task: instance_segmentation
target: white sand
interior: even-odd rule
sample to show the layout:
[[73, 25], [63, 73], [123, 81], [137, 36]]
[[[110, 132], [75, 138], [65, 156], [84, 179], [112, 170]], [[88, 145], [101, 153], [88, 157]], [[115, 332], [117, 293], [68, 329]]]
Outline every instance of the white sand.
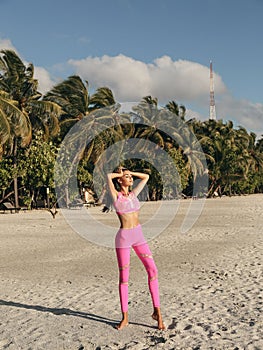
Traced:
[[[118, 291], [118, 272], [114, 250], [90, 242], [79, 236], [67, 223], [60, 212], [55, 219], [46, 211], [21, 212], [17, 214], [0, 214], [0, 244], [0, 349], [38, 350], [118, 349], [196, 349], [232, 349], [263, 349], [263, 269], [263, 195], [206, 200], [201, 216], [190, 231], [183, 235], [178, 231], [191, 200], [182, 201], [175, 219], [164, 232], [149, 242], [159, 271], [159, 281], [163, 316], [168, 329], [164, 332], [157, 330], [155, 322], [150, 317], [152, 309], [144, 267], [132, 252], [129, 291], [130, 325], [120, 332], [113, 327], [121, 318]], [[88, 208], [98, 220], [104, 220], [110, 225], [116, 225], [115, 213], [102, 214], [100, 207]], [[143, 207], [142, 220], [150, 213], [155, 203], [148, 203]]]

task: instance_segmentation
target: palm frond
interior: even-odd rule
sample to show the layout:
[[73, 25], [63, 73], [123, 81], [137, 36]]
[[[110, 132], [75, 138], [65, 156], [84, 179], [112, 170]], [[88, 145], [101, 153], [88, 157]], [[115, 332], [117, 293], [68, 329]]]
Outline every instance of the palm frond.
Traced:
[[8, 121], [10, 125], [10, 132], [13, 132], [16, 137], [21, 137], [21, 142], [22, 146], [26, 145], [30, 142], [31, 138], [31, 124], [28, 115], [17, 108], [12, 102], [12, 100], [1, 98], [0, 101], [0, 105], [3, 113], [5, 114]]
[[0, 108], [0, 143], [1, 145], [5, 144], [10, 137], [10, 126], [7, 119], [5, 113], [1, 110], [1, 106]]
[[96, 92], [90, 97], [90, 101], [89, 101], [91, 106], [90, 109], [92, 110], [109, 106], [115, 105], [116, 103], [112, 90], [107, 87], [101, 87], [96, 90]]
[[82, 81], [80, 77], [75, 75], [76, 76], [71, 76], [65, 80], [60, 83], [56, 85], [44, 96], [43, 100], [46, 100], [54, 102], [58, 104], [62, 107], [64, 111], [70, 114], [75, 116], [79, 116], [80, 114], [85, 115], [88, 110], [89, 99], [87, 87], [85, 85]]

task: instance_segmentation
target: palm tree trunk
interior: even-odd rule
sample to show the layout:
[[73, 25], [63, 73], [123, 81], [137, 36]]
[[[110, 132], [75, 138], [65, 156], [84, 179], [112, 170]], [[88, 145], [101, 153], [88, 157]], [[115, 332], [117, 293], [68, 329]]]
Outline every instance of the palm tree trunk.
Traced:
[[17, 175], [17, 139], [15, 136], [14, 140], [13, 157], [13, 162], [14, 176], [13, 181], [14, 187], [14, 191], [15, 207], [18, 208], [19, 206], [18, 186]]

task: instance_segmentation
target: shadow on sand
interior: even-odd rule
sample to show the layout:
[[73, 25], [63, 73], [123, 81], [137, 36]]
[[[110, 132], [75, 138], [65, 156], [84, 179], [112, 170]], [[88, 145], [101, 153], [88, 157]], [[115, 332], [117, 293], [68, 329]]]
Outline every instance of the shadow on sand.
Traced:
[[[120, 321], [105, 317], [85, 312], [78, 311], [72, 310], [68, 308], [52, 308], [39, 305], [32, 305], [20, 303], [18, 302], [8, 301], [0, 299], [0, 306], [6, 306], [24, 309], [31, 310], [35, 310], [41, 312], [53, 313], [55, 315], [59, 315], [57, 316], [63, 315], [79, 317], [93, 321], [98, 322], [104, 323], [113, 327], [114, 328], [116, 328], [116, 326]], [[156, 328], [156, 327], [141, 323], [135, 322], [129, 322], [129, 324], [151, 328]]]

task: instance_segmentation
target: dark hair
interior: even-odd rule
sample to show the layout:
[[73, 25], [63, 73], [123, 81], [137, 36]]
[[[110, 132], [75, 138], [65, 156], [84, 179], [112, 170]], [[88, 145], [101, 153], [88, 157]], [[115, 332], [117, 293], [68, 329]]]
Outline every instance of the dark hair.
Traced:
[[[118, 178], [116, 178], [112, 180], [113, 183], [115, 187], [119, 192], [121, 188], [120, 189], [120, 185], [118, 181]], [[121, 167], [122, 171], [129, 171], [129, 169], [125, 167], [119, 166], [116, 168], [115, 168], [113, 172], [118, 173]]]
[[113, 172], [118, 173], [118, 172], [121, 167], [123, 171], [130, 170], [128, 168], [120, 166], [116, 167], [113, 171]]
[[[113, 203], [112, 199], [110, 195], [106, 193], [106, 198], [105, 196], [106, 202], [103, 208], [102, 207], [102, 212], [107, 213], [110, 209], [111, 208]], [[115, 187], [119, 192], [121, 190], [120, 185], [117, 178], [116, 178], [112, 180], [112, 181]], [[124, 171], [130, 170], [128, 168], [121, 166], [117, 166], [113, 171], [114, 173], [118, 173], [120, 169], [120, 168]]]

